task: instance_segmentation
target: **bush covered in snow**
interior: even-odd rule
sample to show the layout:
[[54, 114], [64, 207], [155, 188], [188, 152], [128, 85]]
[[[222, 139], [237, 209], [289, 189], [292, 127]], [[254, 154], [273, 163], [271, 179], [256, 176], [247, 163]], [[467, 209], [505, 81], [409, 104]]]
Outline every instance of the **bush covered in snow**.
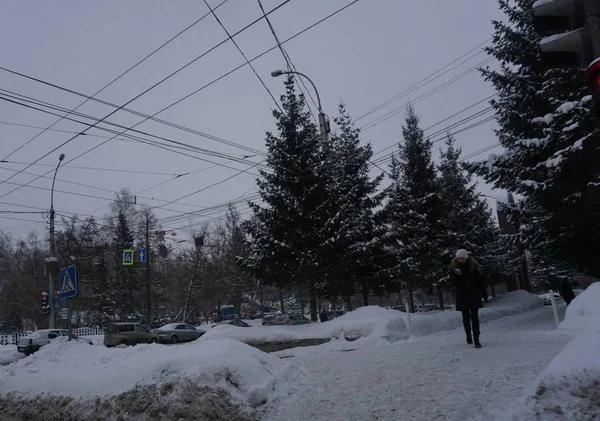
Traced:
[[558, 328], [565, 331], [576, 331], [577, 335], [551, 362], [531, 387], [526, 401], [520, 403], [513, 413], [513, 421], [538, 420], [556, 421], [560, 420], [599, 421], [600, 415], [600, 283], [590, 284], [586, 290], [574, 299], [566, 310], [565, 319]]

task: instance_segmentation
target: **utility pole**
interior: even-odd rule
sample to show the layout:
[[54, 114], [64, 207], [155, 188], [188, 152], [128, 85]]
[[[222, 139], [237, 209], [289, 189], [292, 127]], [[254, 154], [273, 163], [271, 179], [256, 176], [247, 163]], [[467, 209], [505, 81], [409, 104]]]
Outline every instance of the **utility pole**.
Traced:
[[50, 255], [48, 259], [46, 259], [49, 279], [49, 304], [50, 308], [49, 321], [49, 328], [52, 329], [55, 327], [55, 311], [54, 296], [55, 288], [54, 284], [53, 273], [57, 268], [58, 259], [54, 256], [55, 252], [55, 213], [53, 204], [55, 180], [56, 178], [57, 172], [61, 163], [64, 159], [66, 155], [62, 154], [59, 157], [59, 161], [56, 167], [52, 183], [49, 231]]
[[147, 311], [147, 320], [148, 328], [150, 328], [152, 323], [152, 307], [151, 296], [150, 273], [150, 252], [149, 235], [150, 215], [149, 210], [146, 215], [145, 226], [145, 249], [146, 247], [145, 256], [146, 280], [146, 289]]

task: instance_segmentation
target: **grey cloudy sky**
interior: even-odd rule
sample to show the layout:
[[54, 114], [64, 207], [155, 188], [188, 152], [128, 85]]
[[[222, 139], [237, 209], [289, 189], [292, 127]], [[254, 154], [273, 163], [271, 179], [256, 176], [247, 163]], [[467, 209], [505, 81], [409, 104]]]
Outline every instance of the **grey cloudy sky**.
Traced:
[[[492, 29], [490, 20], [503, 18], [494, 0], [361, 0], [342, 12], [284, 45], [298, 70], [310, 76], [319, 89], [325, 111], [333, 117], [341, 97], [354, 117], [359, 117], [490, 38]], [[184, 28], [209, 11], [202, 0], [159, 1], [145, 0], [87, 2], [68, 0], [58, 2], [6, 0], [0, 18], [0, 66], [91, 95]], [[69, 164], [73, 158], [107, 139], [82, 135], [24, 171], [39, 175], [51, 170], [61, 152], [66, 154], [65, 167], [60, 169], [56, 186], [55, 207], [58, 213], [104, 216], [114, 192], [125, 186], [141, 196], [137, 203], [159, 206], [232, 176], [249, 165], [187, 152], [186, 153], [230, 166], [226, 168], [136, 142], [114, 139]], [[264, 131], [274, 129], [271, 98], [247, 65], [161, 114], [157, 117], [264, 152]], [[469, 55], [431, 82], [357, 122], [366, 125], [363, 140], [371, 142], [376, 153], [400, 141], [403, 112], [369, 128], [368, 123], [412, 101], [420, 117], [424, 129], [495, 93], [475, 70], [438, 91], [434, 90], [466, 72], [487, 58], [485, 54]], [[226, 38], [226, 34], [213, 17], [209, 16], [97, 96], [100, 99], [121, 105]], [[130, 104], [129, 108], [151, 115], [245, 62], [233, 44], [229, 41]], [[352, 0], [292, 0], [269, 16], [281, 41], [291, 36], [347, 4]], [[172, 217], [253, 194], [254, 176], [243, 172], [225, 182], [155, 211], [159, 218]], [[11, 193], [5, 194], [36, 177], [21, 173], [0, 186], [0, 211], [35, 211], [49, 206], [51, 179], [42, 178], [29, 184], [43, 189], [23, 187]], [[70, 109], [82, 103], [82, 98], [0, 70], [0, 88]], [[143, 122], [137, 129], [188, 144], [241, 157], [249, 152], [155, 122]], [[230, 33], [237, 31], [262, 15], [257, 0], [229, 0], [215, 11]], [[48, 131], [10, 156], [7, 161], [32, 163], [71, 137], [69, 133]], [[262, 20], [235, 38], [249, 59], [276, 45], [267, 23]], [[58, 118], [0, 100], [0, 122], [47, 127]], [[33, 230], [43, 237], [46, 226], [42, 214], [0, 214], [0, 229], [18, 238]], [[0, 123], [0, 159], [6, 157], [42, 130]], [[456, 135], [465, 155], [496, 143], [492, 121]], [[281, 53], [276, 49], [252, 63], [276, 98], [283, 92], [282, 80], [269, 77], [272, 70], [286, 67]], [[426, 131], [429, 135], [488, 106], [484, 102]], [[89, 101], [77, 111], [102, 118], [114, 109]], [[120, 110], [108, 120], [130, 127], [143, 119]], [[0, 163], [0, 181], [8, 179], [25, 164]], [[64, 120], [53, 128], [66, 131], [81, 131], [86, 127]], [[182, 216], [179, 220], [163, 220], [166, 227], [187, 227], [191, 219]], [[192, 224], [223, 215], [206, 211], [203, 217], [192, 219]], [[284, 0], [261, 0], [267, 12]], [[489, 116], [490, 112], [455, 128], [460, 130]], [[91, 170], [94, 168], [160, 173], [149, 174]], [[88, 133], [106, 137], [108, 133], [91, 128]], [[197, 172], [169, 181], [175, 174]], [[165, 183], [148, 191], [138, 193], [161, 182]], [[213, 8], [223, 0], [209, 0]], [[482, 185], [482, 191], [490, 195], [490, 189]], [[248, 159], [258, 163], [260, 155]], [[436, 93], [420, 99], [433, 89]], [[476, 157], [485, 159], [490, 151]]]

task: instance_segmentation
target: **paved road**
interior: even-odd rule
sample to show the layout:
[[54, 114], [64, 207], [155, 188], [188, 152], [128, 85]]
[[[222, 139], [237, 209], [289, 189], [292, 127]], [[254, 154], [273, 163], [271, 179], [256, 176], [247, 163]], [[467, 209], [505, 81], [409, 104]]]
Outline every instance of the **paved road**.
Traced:
[[299, 379], [301, 390], [267, 411], [264, 420], [294, 420], [360, 421], [457, 421], [485, 419], [487, 413], [510, 405], [569, 340], [571, 336], [555, 331], [551, 307], [544, 307], [524, 314], [498, 320], [482, 325], [482, 341], [484, 348], [479, 350], [465, 343], [463, 331], [444, 332], [406, 342], [348, 352], [289, 359], [304, 367], [307, 372], [306, 378]]

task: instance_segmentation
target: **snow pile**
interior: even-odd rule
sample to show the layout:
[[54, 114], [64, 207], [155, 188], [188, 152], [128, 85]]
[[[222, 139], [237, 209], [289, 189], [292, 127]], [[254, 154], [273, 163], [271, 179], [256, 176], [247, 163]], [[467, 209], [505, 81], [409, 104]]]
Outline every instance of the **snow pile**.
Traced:
[[522, 421], [534, 419], [558, 420], [598, 421], [600, 417], [600, 359], [599, 355], [600, 345], [600, 282], [591, 285], [582, 293], [574, 299], [566, 310], [565, 319], [558, 328], [562, 330], [574, 330], [579, 331], [577, 335], [550, 363], [531, 387], [526, 399], [520, 403], [513, 412], [513, 421]]
[[7, 345], [0, 345], [0, 363], [12, 362], [20, 358], [24, 354], [19, 354], [17, 350], [17, 346], [13, 344]]
[[559, 329], [564, 330], [584, 331], [595, 326], [600, 326], [600, 282], [592, 284], [582, 293], [575, 298], [566, 309], [565, 320], [559, 325]]
[[294, 368], [281, 360], [242, 343], [227, 338], [170, 346], [153, 344], [117, 349], [94, 346], [78, 341], [69, 342], [59, 337], [31, 356], [5, 367], [0, 367], [0, 395], [15, 392], [21, 395], [35, 396], [51, 390], [53, 394], [79, 398], [90, 398], [100, 396], [114, 396], [140, 387], [154, 385], [158, 387], [167, 383], [188, 381], [197, 386], [225, 389], [236, 401], [255, 407], [288, 392], [289, 381], [294, 372]]
[[[243, 328], [232, 326], [219, 326], [209, 330], [199, 341], [210, 340], [215, 338], [230, 337], [250, 344], [292, 341], [307, 339], [330, 339], [329, 343], [309, 348], [296, 348], [278, 352], [278, 356], [287, 357], [307, 353], [317, 353], [353, 349], [360, 347], [382, 344], [410, 338], [406, 313], [375, 306], [363, 307], [327, 322], [295, 326], [257, 326], [250, 328]], [[542, 301], [539, 297], [522, 290], [507, 293], [491, 300], [480, 312], [480, 319], [483, 323], [500, 318], [524, 312], [542, 306]], [[412, 332], [413, 336], [422, 336], [445, 330], [452, 330], [462, 326], [462, 317], [460, 312], [449, 310], [429, 313], [416, 313], [410, 315]]]

